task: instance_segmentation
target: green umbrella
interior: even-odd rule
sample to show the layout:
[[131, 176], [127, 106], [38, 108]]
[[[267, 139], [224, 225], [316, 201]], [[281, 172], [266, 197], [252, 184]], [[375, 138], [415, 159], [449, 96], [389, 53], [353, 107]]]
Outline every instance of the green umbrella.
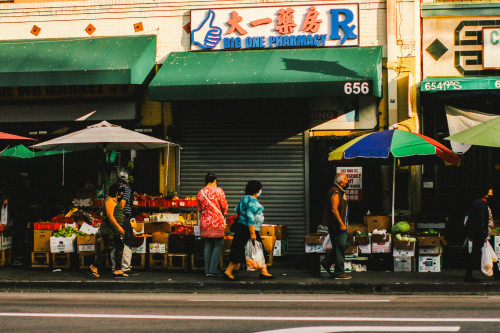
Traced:
[[495, 147], [500, 147], [500, 116], [495, 118], [470, 128], [445, 138], [445, 140], [448, 140], [466, 144]]
[[35, 156], [34, 152], [30, 150], [23, 145], [22, 144], [17, 146], [6, 149], [1, 152], [0, 153], [0, 157], [5, 158], [22, 158], [20, 159], [27, 158], [31, 158]]
[[29, 158], [40, 157], [58, 154], [64, 153], [68, 153], [71, 151], [59, 151], [61, 150], [45, 151], [34, 152], [21, 144], [20, 145], [6, 149], [0, 152], [0, 158], [13, 158], [22, 159]]

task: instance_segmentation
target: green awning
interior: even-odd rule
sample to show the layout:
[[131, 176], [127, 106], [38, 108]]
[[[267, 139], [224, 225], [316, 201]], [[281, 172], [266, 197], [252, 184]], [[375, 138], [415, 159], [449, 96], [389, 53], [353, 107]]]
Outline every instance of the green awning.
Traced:
[[156, 54], [156, 36], [102, 37], [62, 39], [0, 41], [0, 87], [28, 86], [89, 85], [102, 84], [143, 84], [146, 78], [154, 69]]
[[297, 49], [283, 49], [205, 52], [175, 52], [170, 54], [149, 86], [149, 96], [151, 100], [188, 100], [258, 98], [279, 98], [329, 96], [343, 96], [352, 94], [382, 96], [382, 46], [372, 47]]
[[500, 77], [429, 77], [421, 81], [421, 92], [435, 92], [454, 91], [477, 90], [500, 90]]

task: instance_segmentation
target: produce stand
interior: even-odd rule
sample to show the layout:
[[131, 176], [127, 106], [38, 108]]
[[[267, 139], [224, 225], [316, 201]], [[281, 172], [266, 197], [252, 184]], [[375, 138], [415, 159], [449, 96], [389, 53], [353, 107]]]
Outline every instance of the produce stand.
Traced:
[[[346, 272], [381, 271], [408, 272], [441, 272], [443, 247], [447, 244], [446, 239], [441, 234], [438, 223], [417, 223], [405, 221], [400, 221], [391, 227], [391, 218], [387, 216], [365, 216], [363, 224], [350, 224], [347, 229], [349, 245], [345, 253], [346, 257], [346, 263], [345, 268]], [[313, 273], [317, 274], [325, 272], [319, 264], [319, 260], [327, 252], [323, 250], [323, 242], [327, 234], [326, 228], [322, 231], [305, 236], [305, 253], [311, 257]], [[425, 228], [415, 228], [416, 224]], [[427, 229], [428, 226], [437, 227]]]
[[[197, 202], [195, 196], [188, 196], [183, 199], [134, 194], [131, 223], [134, 230], [134, 237], [132, 241], [132, 266], [137, 270], [186, 271], [204, 271], [203, 256], [204, 245], [199, 233], [199, 219], [196, 206]], [[31, 267], [49, 269], [86, 269], [97, 260], [97, 256], [103, 245], [98, 232], [102, 218], [103, 198], [79, 198], [72, 202], [79, 205], [64, 214], [60, 214], [47, 221], [33, 223], [33, 247], [31, 253]], [[261, 234], [266, 252], [267, 265], [272, 265], [275, 251], [277, 256], [285, 256], [287, 251], [287, 226], [263, 225]], [[224, 246], [221, 256], [221, 271], [228, 263], [228, 257], [232, 241], [232, 233], [228, 230], [237, 215], [227, 216], [227, 225], [224, 240]], [[111, 264], [108, 259], [107, 266], [111, 269]]]

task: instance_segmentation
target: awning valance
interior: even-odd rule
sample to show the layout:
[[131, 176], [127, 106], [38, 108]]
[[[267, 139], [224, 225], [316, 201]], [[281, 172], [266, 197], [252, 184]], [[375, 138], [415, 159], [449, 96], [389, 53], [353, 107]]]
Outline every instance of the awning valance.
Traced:
[[0, 41], [0, 86], [5, 87], [28, 86], [49, 86], [82, 85], [113, 84], [142, 84], [154, 67], [156, 55], [156, 36], [101, 37], [66, 39], [25, 40]]
[[500, 77], [428, 77], [421, 81], [421, 92], [434, 92], [455, 91], [478, 90], [500, 90]]
[[153, 100], [192, 100], [215, 99], [276, 98], [357, 95], [370, 95], [381, 97], [382, 91], [382, 47], [371, 47], [298, 49], [283, 49], [236, 51], [198, 52], [174, 52], [170, 54], [149, 86], [149, 97]]

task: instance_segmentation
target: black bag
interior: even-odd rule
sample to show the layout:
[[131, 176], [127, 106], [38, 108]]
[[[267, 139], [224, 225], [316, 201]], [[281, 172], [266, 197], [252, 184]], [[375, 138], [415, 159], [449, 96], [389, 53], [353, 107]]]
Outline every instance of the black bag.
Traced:
[[230, 226], [230, 232], [236, 232], [237, 228], [238, 221], [239, 219], [239, 214], [234, 220], [232, 224]]

